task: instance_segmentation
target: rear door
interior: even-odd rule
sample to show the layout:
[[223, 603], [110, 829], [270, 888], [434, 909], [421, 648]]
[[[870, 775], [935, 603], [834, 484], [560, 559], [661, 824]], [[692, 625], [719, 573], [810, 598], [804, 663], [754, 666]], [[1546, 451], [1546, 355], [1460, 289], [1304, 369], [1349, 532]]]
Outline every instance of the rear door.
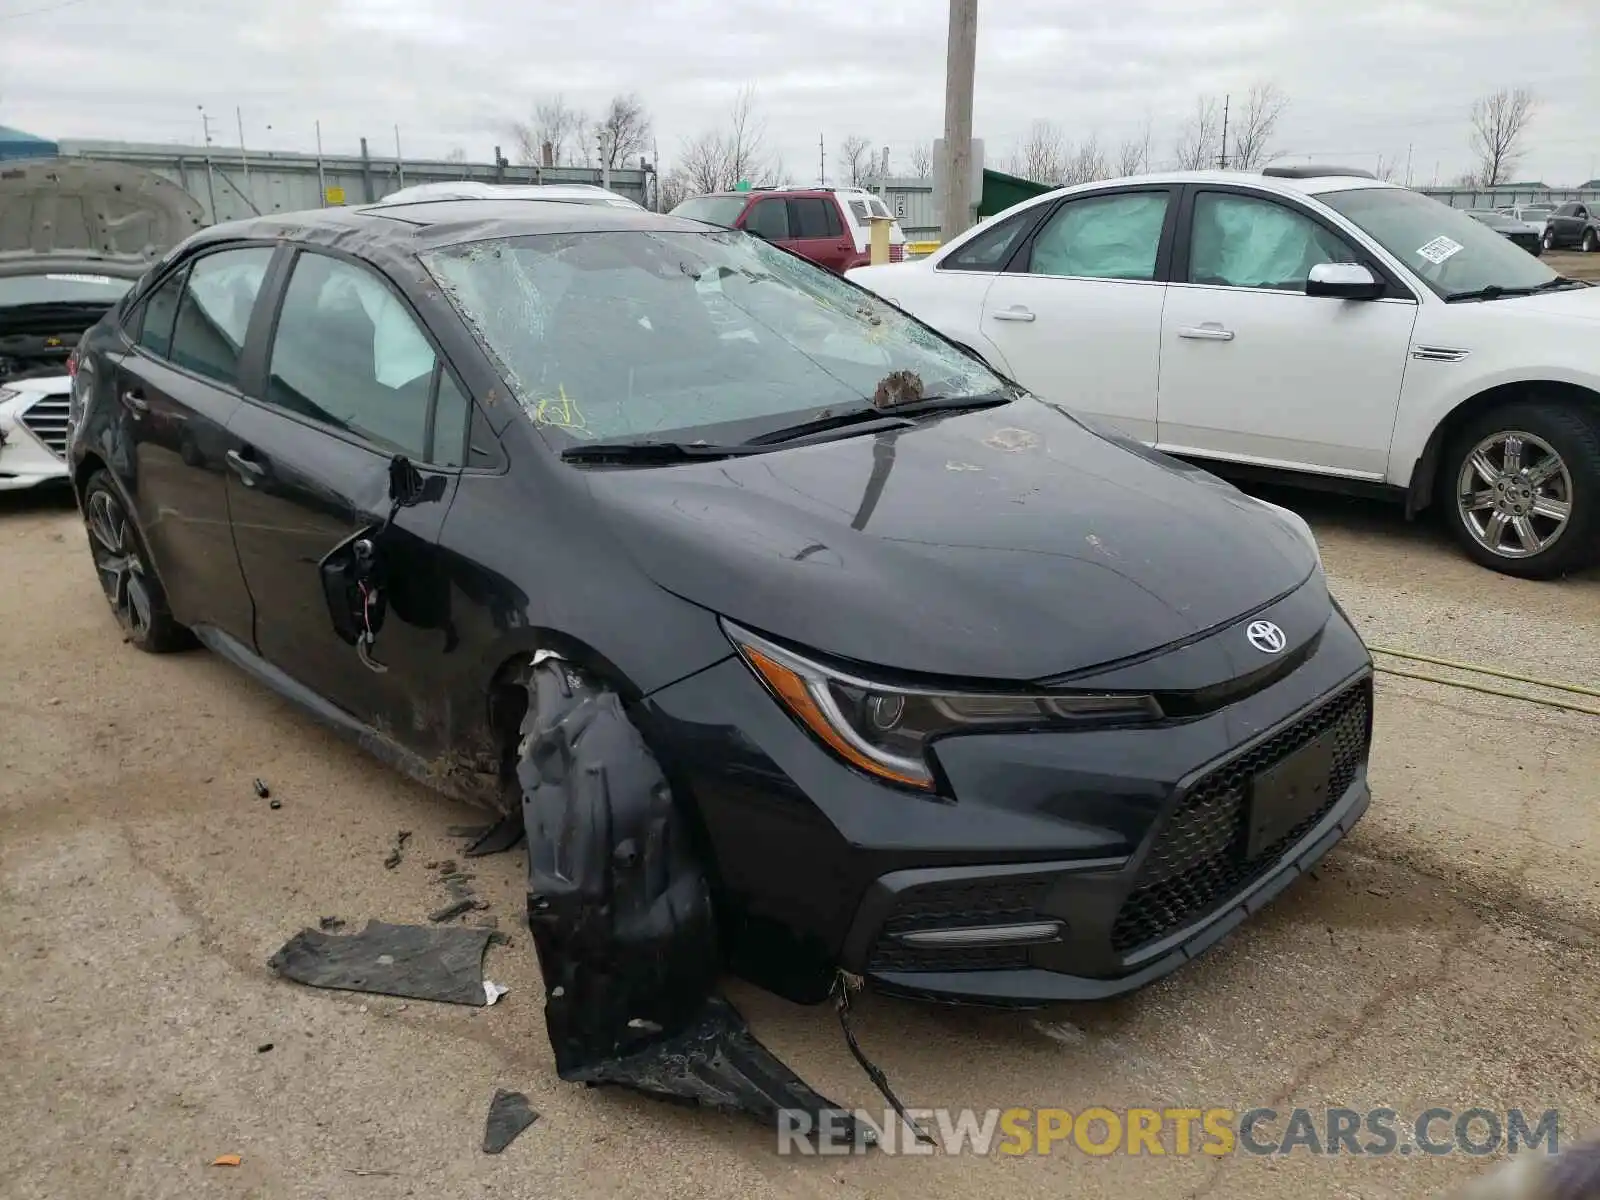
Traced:
[[[303, 248], [295, 253], [268, 336], [265, 365], [250, 401], [241, 405], [229, 429], [239, 447], [229, 455], [227, 475], [235, 543], [255, 607], [254, 647], [266, 661], [359, 721], [422, 753], [435, 748], [448, 729], [440, 709], [442, 657], [450, 631], [436, 543], [464, 460], [469, 403], [411, 307], [391, 284], [366, 263]], [[372, 583], [381, 602], [365, 615], [359, 602], [329, 595], [334, 570], [354, 589], [352, 571], [358, 539], [372, 542], [379, 569]], [[428, 486], [423, 503], [390, 513], [390, 468], [397, 455], [419, 468]], [[365, 616], [377, 626], [367, 660], [340, 625]]]
[[800, 196], [787, 199], [790, 233], [789, 248], [814, 262], [838, 273], [855, 264], [856, 250], [855, 243], [845, 230], [836, 204], [831, 196]]
[[1583, 206], [1577, 202], [1569, 202], [1559, 207], [1551, 217], [1548, 225], [1554, 244], [1560, 248], [1576, 244], [1580, 237], [1583, 226], [1583, 218], [1580, 214], [1585, 211]]
[[1025, 247], [987, 291], [983, 304], [983, 333], [999, 348], [1015, 379], [1038, 395], [1118, 427], [1127, 434], [1147, 442], [1155, 441], [1163, 301], [1176, 204], [1173, 190], [1149, 187], [1097, 192], [1063, 199], [1030, 237]]
[[787, 248], [794, 248], [787, 200], [783, 197], [767, 196], [756, 201], [745, 211], [739, 226], [748, 232]]
[[269, 244], [215, 250], [183, 263], [140, 302], [125, 330], [133, 345], [111, 364], [111, 385], [129, 436], [121, 443], [131, 449], [131, 462], [113, 463], [134, 503], [152, 558], [176, 618], [185, 625], [209, 624], [244, 642], [250, 640], [254, 614], [229, 529], [224, 463], [232, 444], [225, 429], [241, 405], [240, 374], [249, 367], [243, 351], [274, 250]]

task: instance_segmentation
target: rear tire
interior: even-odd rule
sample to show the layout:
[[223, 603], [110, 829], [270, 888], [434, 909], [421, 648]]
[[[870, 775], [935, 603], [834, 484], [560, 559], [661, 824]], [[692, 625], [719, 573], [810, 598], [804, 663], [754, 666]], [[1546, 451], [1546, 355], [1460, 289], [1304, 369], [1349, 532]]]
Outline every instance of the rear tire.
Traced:
[[1438, 476], [1438, 500], [1453, 533], [1468, 555], [1481, 565], [1508, 575], [1544, 579], [1580, 570], [1600, 560], [1600, 415], [1558, 400], [1532, 397], [1484, 412], [1471, 420], [1451, 438]]
[[148, 653], [168, 653], [188, 648], [195, 643], [189, 630], [175, 621], [143, 540], [108, 472], [100, 469], [91, 476], [84, 488], [82, 509], [97, 576], [127, 642]]
[[1600, 238], [1594, 229], [1585, 229], [1580, 248], [1586, 253], [1593, 253], [1600, 248]]
[[675, 801], [664, 773], [614, 691], [565, 662], [549, 657], [531, 670], [530, 702], [518, 750], [517, 776], [522, 787], [529, 867], [529, 921], [546, 987], [546, 1024], [562, 1078], [580, 1077], [602, 1061], [623, 1056], [660, 1036], [677, 1033], [701, 1014], [720, 977], [720, 962], [709, 882], [696, 853], [687, 816]]

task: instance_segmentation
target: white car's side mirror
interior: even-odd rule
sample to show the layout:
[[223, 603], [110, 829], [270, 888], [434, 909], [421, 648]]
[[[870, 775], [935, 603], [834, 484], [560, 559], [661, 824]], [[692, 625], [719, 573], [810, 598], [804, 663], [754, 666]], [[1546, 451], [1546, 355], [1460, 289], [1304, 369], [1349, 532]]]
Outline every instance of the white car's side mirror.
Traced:
[[1377, 298], [1383, 294], [1386, 285], [1365, 266], [1357, 263], [1338, 263], [1328, 262], [1313, 266], [1307, 278], [1306, 295], [1358, 300]]

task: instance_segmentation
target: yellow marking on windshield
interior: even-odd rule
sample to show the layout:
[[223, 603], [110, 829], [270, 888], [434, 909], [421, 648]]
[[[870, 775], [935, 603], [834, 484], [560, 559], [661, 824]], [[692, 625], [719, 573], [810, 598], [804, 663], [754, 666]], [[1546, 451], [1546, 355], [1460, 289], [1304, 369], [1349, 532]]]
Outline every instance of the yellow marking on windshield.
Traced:
[[565, 393], [564, 384], [558, 384], [558, 397], [538, 400], [534, 412], [535, 424], [548, 425], [579, 433], [587, 431], [586, 417], [573, 400]]

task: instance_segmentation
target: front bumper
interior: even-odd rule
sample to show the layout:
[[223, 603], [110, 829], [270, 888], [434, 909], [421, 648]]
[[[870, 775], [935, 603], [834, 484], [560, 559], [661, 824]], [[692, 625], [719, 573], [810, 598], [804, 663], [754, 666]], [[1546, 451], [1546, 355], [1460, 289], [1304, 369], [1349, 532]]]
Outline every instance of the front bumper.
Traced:
[[[841, 764], [789, 719], [740, 660], [730, 659], [646, 699], [653, 741], [696, 800], [725, 904], [742, 919], [795, 938], [800, 948], [899, 993], [950, 1001], [1027, 1005], [1106, 997], [1136, 989], [1188, 962], [1280, 892], [1344, 836], [1366, 809], [1372, 702], [1370, 657], [1353, 629], [1322, 593], [1291, 596], [1262, 614], [1293, 633], [1296, 664], [1261, 687], [1160, 727], [962, 735], [939, 742], [934, 751], [947, 794], [942, 801], [885, 786]], [[1175, 687], [1213, 648], [1239, 640], [1234, 629], [1120, 672], [1125, 687], [1140, 673]], [[1304, 769], [1284, 801], [1283, 764], [1310, 757], [1320, 778], [1308, 791]]]
[[0, 384], [0, 492], [31, 488], [43, 483], [66, 480], [69, 476], [66, 455], [68, 397], [64, 393], [30, 391], [24, 383], [7, 388]]

